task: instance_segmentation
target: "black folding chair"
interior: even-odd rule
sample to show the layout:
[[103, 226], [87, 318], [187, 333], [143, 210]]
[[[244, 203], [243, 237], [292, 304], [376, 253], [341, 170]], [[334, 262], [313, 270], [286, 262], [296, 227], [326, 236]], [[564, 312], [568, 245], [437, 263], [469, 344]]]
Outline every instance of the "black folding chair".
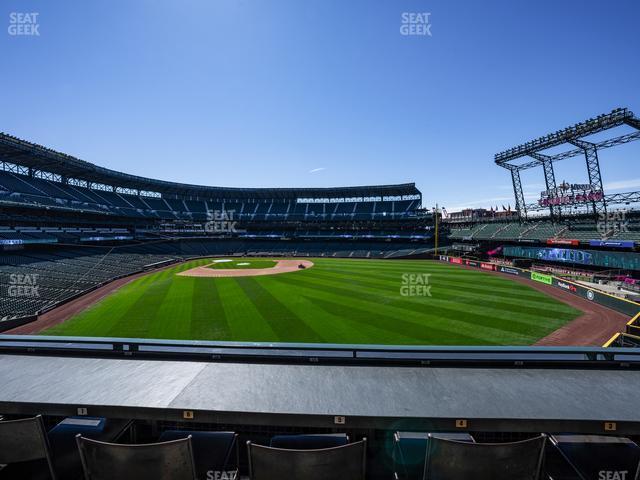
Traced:
[[550, 446], [555, 448], [566, 462], [578, 473], [580, 478], [616, 477], [631, 480], [638, 480], [640, 476], [640, 446], [628, 438], [613, 436], [560, 434], [550, 436]]
[[301, 450], [314, 449], [321, 449], [330, 448], [347, 445], [349, 442], [349, 437], [345, 434], [320, 434], [286, 435], [277, 435], [271, 438], [269, 447], [284, 449], [297, 449]]
[[538, 480], [540, 476], [546, 439], [545, 435], [523, 441], [508, 443], [473, 443], [442, 439], [429, 435], [428, 439], [424, 475], [424, 480]]
[[238, 475], [239, 465], [239, 455], [238, 434], [231, 432], [168, 430], [162, 433], [158, 441], [162, 442], [184, 438], [191, 436], [191, 441], [197, 478], [206, 480], [213, 475], [215, 477], [217, 471], [219, 477], [231, 479]]
[[362, 441], [331, 448], [306, 450], [273, 448], [254, 444], [247, 442], [249, 462], [249, 472], [251, 480], [324, 480], [338, 477], [342, 480], [364, 480], [365, 476], [366, 452], [366, 438]]
[[125, 444], [116, 444], [87, 439], [78, 434], [76, 438], [86, 480], [195, 480], [196, 476], [191, 441], [191, 437], [160, 443], [131, 445]]
[[56, 479], [48, 440], [42, 418], [40, 415], [30, 418], [0, 422], [0, 465], [7, 465], [4, 469], [0, 469], [0, 477], [10, 476], [16, 478], [47, 478]]
[[[421, 480], [424, 473], [425, 460], [427, 443], [430, 433], [426, 432], [410, 432], [396, 431], [393, 437], [393, 445], [392, 456], [394, 468], [394, 477], [398, 480]], [[468, 433], [464, 432], [439, 432], [435, 434], [439, 439], [455, 440], [461, 442], [475, 442], [474, 438]]]

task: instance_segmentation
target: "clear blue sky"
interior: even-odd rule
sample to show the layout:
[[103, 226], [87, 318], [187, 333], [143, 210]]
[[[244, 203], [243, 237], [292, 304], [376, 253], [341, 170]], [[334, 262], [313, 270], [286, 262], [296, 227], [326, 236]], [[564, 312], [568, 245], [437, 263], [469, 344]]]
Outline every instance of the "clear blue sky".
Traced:
[[[448, 208], [513, 204], [509, 174], [492, 163], [495, 152], [622, 105], [640, 113], [640, 58], [638, 52], [640, 4], [637, 0], [437, 1], [389, 0], [156, 0], [65, 1], [5, 0], [0, 4], [2, 69], [0, 130], [28, 139], [112, 169], [168, 180], [222, 186], [338, 186], [415, 181], [424, 194], [424, 205], [443, 204]], [[603, 178], [608, 187], [640, 189], [639, 146], [630, 145], [603, 153]], [[40, 37], [18, 37], [7, 34], [11, 12], [38, 12]], [[430, 12], [431, 36], [404, 36], [400, 34], [402, 12]], [[574, 159], [559, 167], [559, 178], [578, 184], [586, 180], [582, 160]], [[541, 171], [525, 176], [528, 192], [537, 193], [542, 187]]]

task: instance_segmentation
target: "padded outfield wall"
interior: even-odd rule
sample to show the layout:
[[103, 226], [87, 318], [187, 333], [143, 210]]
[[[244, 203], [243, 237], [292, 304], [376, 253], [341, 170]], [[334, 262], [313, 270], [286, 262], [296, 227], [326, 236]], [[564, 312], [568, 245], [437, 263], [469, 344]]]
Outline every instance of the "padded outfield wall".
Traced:
[[439, 259], [446, 262], [469, 266], [490, 271], [495, 271], [535, 281], [555, 287], [564, 290], [593, 302], [604, 306], [625, 314], [636, 318], [636, 321], [640, 321], [640, 316], [636, 317], [640, 313], [640, 304], [629, 300], [624, 299], [593, 289], [588, 288], [582, 285], [553, 276], [511, 266], [506, 266], [492, 263], [441, 255], [440, 254]]

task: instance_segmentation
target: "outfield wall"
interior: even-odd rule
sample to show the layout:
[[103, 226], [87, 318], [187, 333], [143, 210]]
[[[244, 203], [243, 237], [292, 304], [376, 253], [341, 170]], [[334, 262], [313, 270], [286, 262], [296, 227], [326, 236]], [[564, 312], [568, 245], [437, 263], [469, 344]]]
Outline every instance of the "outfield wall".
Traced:
[[475, 260], [464, 259], [459, 257], [455, 257], [440, 255], [439, 260], [455, 264], [464, 265], [484, 270], [500, 272], [509, 275], [516, 276], [549, 285], [564, 290], [593, 302], [604, 306], [625, 314], [634, 317], [630, 322], [640, 328], [640, 304], [629, 300], [624, 299], [593, 289], [588, 288], [580, 284], [553, 276], [516, 267], [497, 264]]
[[640, 312], [635, 316], [627, 323], [626, 332], [626, 333], [638, 336], [640, 336]]

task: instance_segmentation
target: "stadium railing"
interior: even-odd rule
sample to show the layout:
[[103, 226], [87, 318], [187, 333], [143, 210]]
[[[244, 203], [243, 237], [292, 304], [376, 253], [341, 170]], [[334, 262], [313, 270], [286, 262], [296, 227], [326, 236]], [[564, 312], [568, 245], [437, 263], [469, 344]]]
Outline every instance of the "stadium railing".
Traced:
[[344, 344], [270, 343], [121, 338], [15, 335], [0, 335], [0, 354], [43, 354], [122, 358], [189, 359], [199, 361], [214, 361], [331, 364], [418, 365], [426, 366], [447, 365], [488, 365], [526, 367], [562, 365], [567, 366], [627, 366], [640, 367], [640, 353], [639, 349], [591, 347], [536, 347], [520, 346], [516, 347], [494, 346], [415, 346]]

